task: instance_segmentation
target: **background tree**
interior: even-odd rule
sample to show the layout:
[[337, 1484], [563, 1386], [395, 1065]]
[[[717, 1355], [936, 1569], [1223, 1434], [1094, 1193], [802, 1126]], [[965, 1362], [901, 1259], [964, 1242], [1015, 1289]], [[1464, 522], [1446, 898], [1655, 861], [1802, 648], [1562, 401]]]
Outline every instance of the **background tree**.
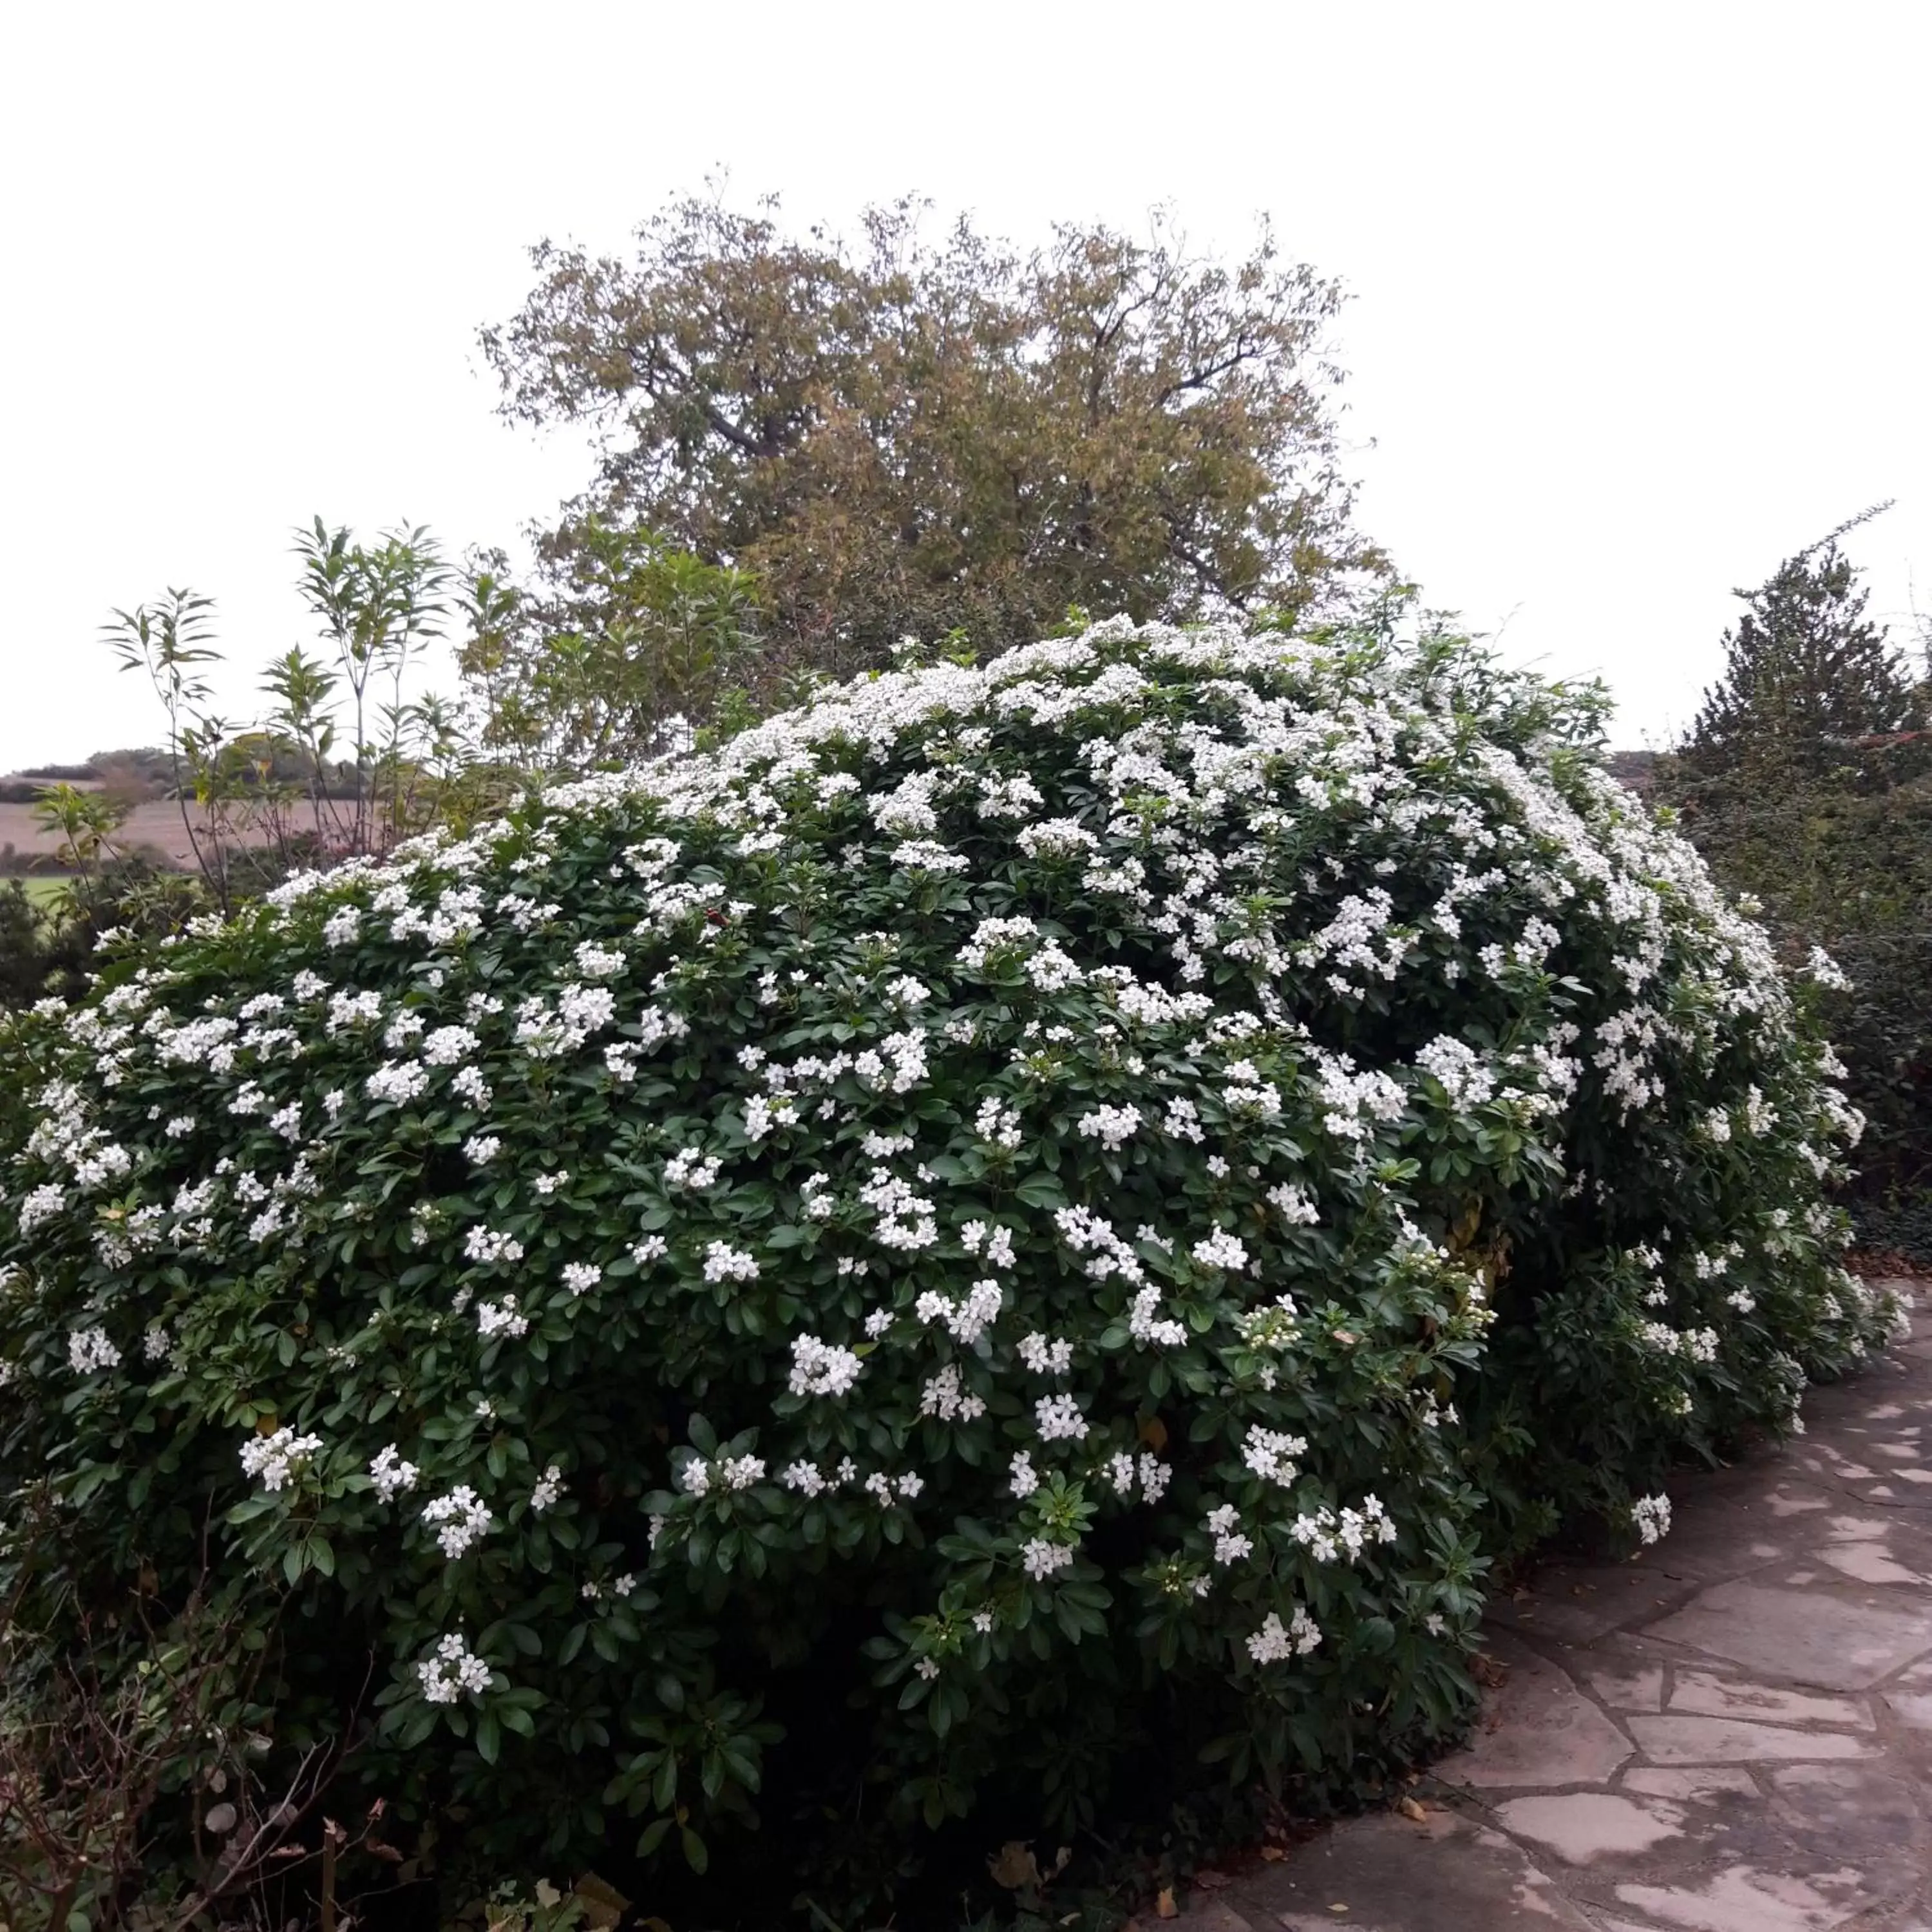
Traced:
[[1022, 254], [960, 223], [936, 242], [922, 234], [916, 200], [869, 209], [856, 246], [818, 228], [788, 235], [770, 200], [742, 213], [713, 195], [676, 201], [643, 225], [629, 261], [545, 242], [532, 251], [540, 279], [518, 316], [482, 336], [512, 419], [590, 424], [599, 434], [596, 476], [543, 541], [550, 558], [570, 557], [608, 527], [648, 530], [710, 564], [752, 572], [764, 588], [770, 623], [761, 672], [774, 679], [802, 664], [837, 673], [880, 661], [900, 635], [958, 633], [981, 647], [1040, 633], [1072, 605], [1146, 618], [1270, 604], [1298, 612], [1383, 560], [1352, 528], [1353, 488], [1340, 472], [1335, 368], [1323, 345], [1342, 292], [1307, 266], [1282, 262], [1266, 224], [1247, 257], [1233, 266], [1196, 256], [1164, 220], [1141, 242], [1101, 226], [1060, 225], [1046, 247]]
[[735, 682], [754, 676], [762, 629], [756, 584], [748, 573], [709, 564], [640, 529], [614, 526], [592, 517], [579, 525], [571, 548], [543, 561], [532, 583], [518, 584], [500, 551], [475, 559], [460, 601], [468, 626], [456, 653], [479, 752], [485, 758], [527, 771], [570, 770], [649, 756], [688, 739], [692, 722], [709, 715]]
[[1713, 776], [1772, 758], [1816, 771], [1832, 766], [1862, 740], [1924, 727], [1924, 695], [1882, 627], [1865, 616], [1868, 596], [1839, 546], [1842, 537], [1891, 506], [1875, 505], [1784, 562], [1760, 587], [1735, 592], [1748, 606], [1738, 623], [1725, 633], [1726, 669], [1708, 692], [1681, 754], [1688, 767]]
[[1724, 884], [1762, 902], [1764, 917], [1794, 964], [1822, 945], [1850, 976], [1832, 1029], [1850, 1070], [1851, 1095], [1874, 1122], [1860, 1154], [1870, 1229], [1886, 1223], [1932, 1258], [1932, 734], [1926, 730], [1928, 686], [1866, 611], [1867, 594], [1838, 542], [1875, 508], [1784, 561], [1760, 587], [1738, 592], [1748, 609], [1725, 638], [1726, 664], [1683, 746], [1654, 768], [1654, 796], [1675, 807]]

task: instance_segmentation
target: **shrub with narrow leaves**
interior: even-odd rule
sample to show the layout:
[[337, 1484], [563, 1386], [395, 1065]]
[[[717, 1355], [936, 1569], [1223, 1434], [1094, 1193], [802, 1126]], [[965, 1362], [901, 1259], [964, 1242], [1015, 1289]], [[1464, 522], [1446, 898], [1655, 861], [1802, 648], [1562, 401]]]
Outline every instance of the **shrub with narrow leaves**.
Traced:
[[1667, 1529], [1671, 1458], [1794, 1421], [1804, 1382], [1864, 1354], [1894, 1317], [1839, 1266], [1842, 1219], [1821, 1196], [1856, 1130], [1800, 989], [1596, 758], [1602, 696], [1510, 674], [1454, 638], [1136, 629], [1120, 622], [1002, 656], [862, 680], [699, 755], [555, 790], [498, 823], [287, 886], [251, 915], [108, 972], [86, 1001], [24, 1021], [10, 1048], [31, 1099], [4, 1171], [1, 1477], [68, 1513], [66, 1567], [26, 1582], [31, 1603], [184, 1592], [206, 1550], [218, 1587], [265, 1582], [287, 1738], [326, 1732], [373, 1668], [380, 1722], [354, 1774], [410, 1811], [468, 1806], [494, 1868], [627, 1835], [700, 1865], [754, 1810], [878, 1815], [908, 1837], [986, 1796], [1055, 1823], [1093, 1816], [1114, 1768], [1148, 1748], [1313, 1777], [1454, 1729], [1487, 1560], [1564, 1514], [1597, 1514], [1633, 1546]]

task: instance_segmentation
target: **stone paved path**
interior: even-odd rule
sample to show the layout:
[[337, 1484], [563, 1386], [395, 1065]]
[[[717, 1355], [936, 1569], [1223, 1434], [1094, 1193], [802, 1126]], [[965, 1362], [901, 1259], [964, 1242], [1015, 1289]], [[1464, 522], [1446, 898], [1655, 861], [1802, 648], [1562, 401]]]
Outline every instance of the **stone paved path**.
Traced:
[[1421, 1819], [1388, 1812], [1352, 1821], [1212, 1892], [1196, 1892], [1181, 1916], [1190, 1932], [1304, 1932], [1340, 1925], [1384, 1932], [1932, 1932], [1932, 1292], [1918, 1283], [1918, 1336], [1855, 1381], [1810, 1394], [1806, 1437], [1716, 1474], [1688, 1473], [1674, 1487], [1676, 1526], [1657, 1549], [1616, 1568], [1546, 1568], [1524, 1596], [1494, 1608], [1490, 1653], [1508, 1670], [1469, 1743], [1414, 1787]]

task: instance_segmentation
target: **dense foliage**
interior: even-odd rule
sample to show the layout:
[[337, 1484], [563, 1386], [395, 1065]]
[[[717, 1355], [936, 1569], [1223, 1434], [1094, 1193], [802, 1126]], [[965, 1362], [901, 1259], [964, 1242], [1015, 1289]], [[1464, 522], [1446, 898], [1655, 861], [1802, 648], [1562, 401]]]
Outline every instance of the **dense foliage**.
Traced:
[[[1459, 1725], [1486, 1562], [1566, 1514], [1596, 1514], [1633, 1543], [1664, 1533], [1670, 1459], [1796, 1419], [1802, 1386], [1876, 1344], [1893, 1313], [1838, 1265], [1843, 1217], [1820, 1199], [1858, 1124], [1830, 1084], [1835, 1064], [1764, 941], [1598, 762], [1602, 694], [1511, 675], [1454, 638], [1137, 629], [1124, 620], [1004, 655], [862, 680], [698, 754], [556, 788], [496, 821], [310, 878], [19, 1024], [10, 1051], [32, 1101], [6, 1151], [0, 1492], [6, 1577], [42, 1624], [225, 1592], [270, 1658], [277, 1749], [342, 1731], [372, 1670], [380, 1723], [346, 1774], [439, 1832], [442, 1867], [526, 1872], [634, 1836], [640, 1856], [704, 1864], [759, 1812], [820, 1897], [905, 1870], [926, 1829], [969, 1811], [1058, 1830], [1094, 1816], [1125, 1764], [1210, 1758], [1234, 1778], [1339, 1776]], [[59, 1528], [33, 1550], [12, 1529], [40, 1510]]]
[[906, 629], [933, 638], [957, 629], [985, 649], [1054, 625], [1069, 605], [1169, 619], [1266, 605], [1301, 612], [1382, 560], [1353, 527], [1353, 488], [1342, 472], [1335, 368], [1326, 338], [1343, 299], [1338, 285], [1282, 256], [1265, 225], [1246, 257], [1229, 263], [1193, 254], [1173, 223], [1157, 218], [1142, 240], [1097, 226], [1059, 224], [1046, 247], [1023, 253], [961, 222], [935, 236], [911, 200], [869, 210], [858, 238], [787, 230], [770, 202], [746, 212], [714, 195], [674, 201], [642, 225], [629, 260], [546, 242], [532, 251], [538, 280], [520, 314], [482, 338], [514, 420], [586, 424], [598, 436], [596, 473], [545, 541], [551, 556], [566, 558], [600, 527], [645, 529], [708, 563], [752, 572], [767, 605], [760, 668], [768, 675], [877, 666]]

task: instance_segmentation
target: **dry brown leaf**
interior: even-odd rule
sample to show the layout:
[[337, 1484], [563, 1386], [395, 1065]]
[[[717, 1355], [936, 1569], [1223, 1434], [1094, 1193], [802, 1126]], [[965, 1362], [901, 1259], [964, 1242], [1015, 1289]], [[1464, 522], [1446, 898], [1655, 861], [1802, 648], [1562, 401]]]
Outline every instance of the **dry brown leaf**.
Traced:
[[1156, 1902], [1156, 1916], [1164, 1919], [1171, 1919], [1178, 1916], [1178, 1910], [1172, 1887], [1161, 1888]]
[[1234, 1882], [1230, 1874], [1216, 1870], [1199, 1870], [1194, 1874], [1193, 1882], [1202, 1890], [1212, 1891], [1223, 1888]]
[[598, 1932], [611, 1932], [629, 1909], [632, 1901], [594, 1872], [584, 1874], [573, 1888], [573, 1894], [584, 1906], [585, 1923]]
[[1036, 1858], [1029, 1844], [1018, 1840], [1006, 1842], [996, 1856], [988, 1858], [988, 1870], [994, 1882], [1005, 1889], [1016, 1890], [1028, 1886], [1037, 1886], [1042, 1880]]
[[1150, 1416], [1142, 1420], [1138, 1426], [1138, 1438], [1150, 1448], [1157, 1453], [1166, 1447], [1168, 1439], [1168, 1430], [1158, 1416]]
[[1414, 1822], [1422, 1822], [1426, 1821], [1427, 1814], [1425, 1807], [1413, 1797], [1406, 1795], [1400, 1799], [1397, 1808], [1403, 1816]]
[[1261, 1847], [1260, 1855], [1264, 1861], [1271, 1862], [1284, 1861], [1287, 1855], [1284, 1848], [1276, 1845], [1268, 1844]]

